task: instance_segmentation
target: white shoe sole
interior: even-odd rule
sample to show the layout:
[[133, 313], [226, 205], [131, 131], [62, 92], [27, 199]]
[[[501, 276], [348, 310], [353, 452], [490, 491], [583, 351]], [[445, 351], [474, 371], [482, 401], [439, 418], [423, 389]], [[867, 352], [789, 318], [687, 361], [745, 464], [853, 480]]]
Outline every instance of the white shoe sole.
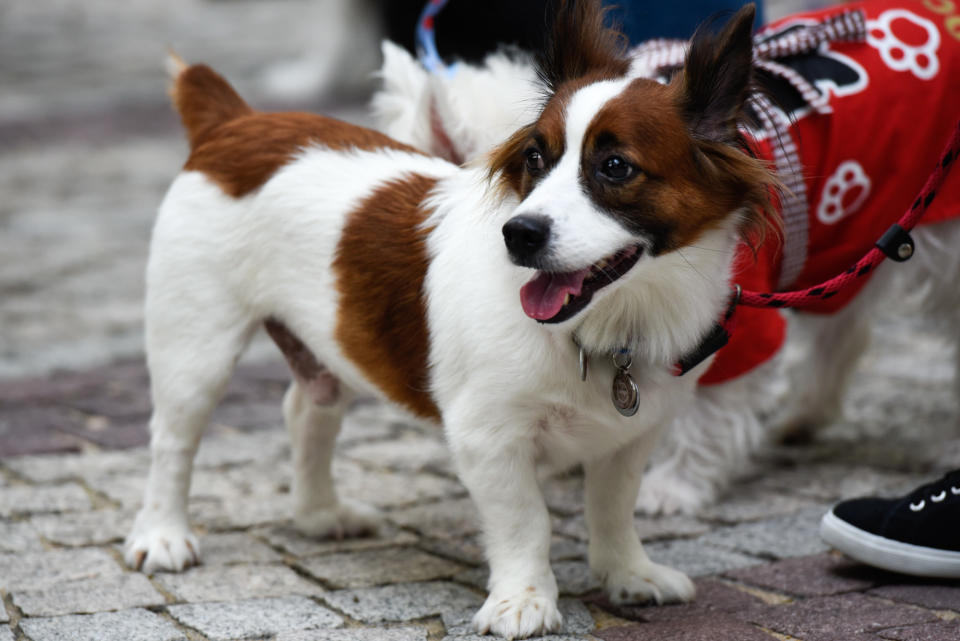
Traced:
[[823, 517], [820, 527], [820, 535], [825, 542], [855, 559], [869, 565], [896, 572], [918, 576], [946, 578], [960, 578], [960, 552], [941, 550], [899, 542], [866, 532], [837, 517], [832, 510]]

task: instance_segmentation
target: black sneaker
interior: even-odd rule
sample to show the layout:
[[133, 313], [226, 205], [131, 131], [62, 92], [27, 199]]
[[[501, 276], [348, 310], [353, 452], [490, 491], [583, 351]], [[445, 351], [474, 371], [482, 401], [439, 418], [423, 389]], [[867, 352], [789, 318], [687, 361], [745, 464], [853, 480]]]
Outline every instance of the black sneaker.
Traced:
[[823, 517], [820, 529], [821, 537], [829, 544], [858, 561], [884, 569], [918, 576], [960, 578], [960, 470], [954, 470], [935, 482], [921, 487], [904, 497], [889, 499], [871, 497], [842, 501]]

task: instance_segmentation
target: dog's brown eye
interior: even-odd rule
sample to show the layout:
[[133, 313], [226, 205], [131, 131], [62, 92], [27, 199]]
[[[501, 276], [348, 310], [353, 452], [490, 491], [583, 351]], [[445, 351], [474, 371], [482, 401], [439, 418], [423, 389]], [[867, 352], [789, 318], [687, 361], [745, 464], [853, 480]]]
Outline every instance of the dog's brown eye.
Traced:
[[526, 167], [529, 173], [536, 175], [543, 171], [545, 164], [542, 154], [537, 150], [532, 148], [525, 151], [525, 161]]
[[621, 182], [629, 178], [634, 173], [634, 168], [626, 160], [619, 156], [609, 156], [601, 162], [598, 172], [599, 176], [609, 181], [616, 182]]

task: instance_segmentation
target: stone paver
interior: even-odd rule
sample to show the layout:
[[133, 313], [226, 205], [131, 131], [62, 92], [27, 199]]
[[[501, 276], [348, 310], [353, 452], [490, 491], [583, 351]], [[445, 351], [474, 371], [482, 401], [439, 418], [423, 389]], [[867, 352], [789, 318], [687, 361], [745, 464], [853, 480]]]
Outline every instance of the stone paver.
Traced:
[[319, 630], [283, 633], [277, 636], [276, 641], [427, 641], [427, 629], [421, 628], [401, 627], [403, 628], [356, 628], [344, 630]]
[[375, 623], [387, 621], [407, 621], [430, 616], [437, 616], [448, 610], [471, 608], [478, 608], [484, 599], [477, 593], [461, 585], [448, 582], [428, 582], [424, 583], [408, 583], [379, 587], [329, 592], [325, 597], [325, 601], [355, 619], [369, 623]]
[[718, 504], [708, 507], [701, 511], [700, 516], [710, 520], [728, 524], [737, 524], [749, 521], [766, 520], [773, 516], [782, 515], [791, 515], [804, 508], [810, 507], [816, 503], [808, 498], [780, 494], [767, 491], [762, 488], [746, 488], [745, 491]]
[[24, 632], [34, 641], [63, 641], [67, 639], [71, 641], [187, 641], [187, 636], [172, 623], [159, 615], [143, 609], [134, 609], [117, 612], [101, 613], [90, 615], [75, 615], [52, 618], [23, 619], [20, 624]]
[[733, 615], [737, 618], [774, 631], [807, 641], [833, 641], [900, 625], [936, 622], [938, 617], [930, 611], [903, 605], [896, 605], [859, 594], [846, 594], [833, 597], [816, 597], [796, 603], [754, 608]]
[[269, 431], [264, 434], [248, 434], [238, 435], [228, 440], [224, 439], [204, 439], [201, 444], [196, 457], [195, 464], [198, 469], [223, 467], [267, 460], [289, 460], [289, 441], [283, 430], [278, 428]]
[[324, 593], [323, 588], [305, 579], [286, 566], [278, 564], [247, 564], [236, 566], [198, 566], [180, 574], [158, 573], [153, 579], [164, 589], [183, 601], [228, 601], [257, 598], [295, 596], [318, 596]]
[[94, 578], [118, 577], [125, 573], [121, 567], [107, 551], [100, 549], [80, 549], [78, 550], [55, 550], [17, 554], [8, 554], [0, 555], [0, 567], [3, 571], [0, 575], [0, 588], [10, 591], [26, 589], [42, 589], [68, 582]]
[[82, 487], [74, 483], [70, 483], [63, 485], [44, 487], [13, 486], [5, 488], [0, 495], [0, 518], [4, 517], [8, 518], [19, 515], [44, 512], [61, 512], [89, 510], [92, 506], [89, 497]]
[[828, 507], [824, 506], [812, 508], [808, 507], [786, 515], [761, 521], [756, 521], [730, 527], [716, 529], [698, 539], [699, 542], [747, 554], [776, 559], [816, 554], [827, 551], [828, 547], [819, 539], [819, 527], [820, 519]]
[[[408, 432], [420, 433], [422, 430], [408, 424], [409, 418], [403, 415], [396, 409], [384, 404], [376, 402], [372, 399], [360, 399], [354, 403], [344, 421], [337, 439], [337, 446], [343, 449], [355, 443], [386, 440]], [[435, 437], [439, 437], [435, 427], [427, 427], [428, 431]]]
[[666, 639], [673, 641], [775, 641], [775, 637], [750, 624], [742, 622], [727, 615], [709, 615], [680, 620], [671, 619], [638, 625], [610, 627], [594, 634], [605, 641], [660, 641]]
[[47, 540], [60, 545], [73, 546], [99, 545], [123, 540], [132, 525], [135, 515], [134, 511], [104, 509], [73, 514], [68, 520], [57, 514], [37, 515], [30, 520], [30, 525]]
[[943, 621], [883, 630], [878, 632], [876, 636], [893, 641], [954, 641], [960, 637], [960, 619], [951, 621]]
[[155, 606], [165, 604], [165, 597], [155, 589], [144, 575], [137, 573], [126, 573], [119, 576], [110, 576], [61, 582], [41, 588], [14, 590], [13, 601], [27, 616], [47, 616], [77, 613], [93, 613], [128, 608]]
[[[143, 491], [146, 481], [144, 472], [149, 467], [145, 462], [139, 471], [120, 474], [113, 473], [108, 469], [91, 470], [83, 475], [83, 480], [87, 486], [102, 495], [108, 500], [126, 509], [139, 509], [142, 503]], [[215, 502], [237, 493], [237, 487], [226, 473], [219, 471], [215, 472], [207, 469], [199, 469], [194, 471], [190, 498]]]
[[[552, 634], [532, 638], [540, 639], [543, 641], [593, 641], [594, 637], [587, 635], [580, 635], [562, 634]], [[479, 635], [471, 632], [471, 634], [455, 635], [448, 635], [443, 637], [443, 641], [489, 641], [491, 635]]]
[[37, 530], [29, 522], [14, 522], [0, 521], [0, 553], [15, 552], [38, 551], [44, 549]]
[[168, 610], [175, 619], [203, 634], [212, 641], [229, 641], [233, 639], [248, 639], [266, 637], [288, 632], [324, 628], [336, 628], [343, 625], [343, 618], [305, 597], [244, 600], [214, 603], [200, 603], [171, 606]]
[[254, 529], [253, 533], [258, 537], [294, 556], [307, 557], [333, 553], [356, 551], [395, 546], [403, 546], [417, 543], [418, 537], [414, 534], [385, 525], [377, 536], [335, 540], [321, 540], [301, 534], [288, 524]]
[[292, 499], [289, 494], [279, 494], [271, 496], [235, 496], [231, 501], [229, 493], [204, 500], [194, 501], [188, 511], [191, 520], [198, 525], [214, 531], [233, 529], [238, 527], [245, 528], [288, 521], [292, 512]]
[[816, 462], [794, 469], [784, 470], [772, 469], [770, 472], [753, 480], [757, 489], [772, 488], [781, 496], [785, 493], [792, 495], [810, 498], [817, 501], [834, 501], [846, 498], [850, 498], [916, 486], [924, 477], [914, 473], [905, 473], [892, 470], [880, 470], [857, 464], [839, 464], [832, 462]]
[[605, 597], [600, 597], [597, 602], [603, 607], [626, 619], [652, 622], [706, 618], [716, 615], [727, 615], [763, 605], [764, 601], [737, 586], [712, 579], [696, 579], [695, 583], [697, 592], [695, 600], [689, 603], [658, 606], [654, 604], [616, 606], [606, 601]]
[[484, 563], [485, 559], [481, 536], [478, 532], [458, 539], [423, 538], [420, 542], [420, 547], [430, 552], [457, 560], [470, 565], [478, 565]]
[[210, 534], [204, 537], [201, 549], [203, 564], [208, 566], [234, 564], [265, 563], [274, 563], [282, 560], [282, 555], [249, 534], [240, 532]]
[[466, 491], [460, 484], [450, 479], [436, 475], [424, 473], [416, 474], [364, 469], [360, 468], [355, 473], [345, 474], [334, 473], [342, 495], [381, 508], [396, 507], [411, 505], [425, 501], [466, 495]]
[[149, 455], [146, 450], [135, 450], [128, 449], [120, 451], [94, 452], [85, 454], [67, 455], [42, 455], [13, 457], [3, 461], [4, 465], [15, 472], [19, 476], [36, 483], [51, 483], [86, 477], [92, 473], [99, 474], [106, 470], [113, 474], [128, 472], [133, 473], [141, 473], [149, 463]]
[[760, 559], [739, 552], [710, 545], [699, 539], [680, 539], [671, 541], [656, 541], [644, 546], [649, 557], [656, 562], [676, 568], [692, 576], [702, 576], [721, 573], [730, 569], [759, 564]]
[[960, 614], [960, 586], [955, 582], [931, 580], [927, 582], [910, 583], [881, 586], [869, 591], [868, 594], [903, 603], [911, 604], [933, 609], [948, 610]]
[[452, 500], [442, 501], [391, 512], [388, 518], [399, 525], [414, 529], [426, 536], [442, 539], [457, 539], [479, 532], [479, 522], [475, 507], [471, 499], [467, 498]]
[[344, 450], [345, 456], [369, 465], [411, 472], [427, 470], [436, 470], [448, 474], [453, 475], [452, 458], [449, 448], [441, 441], [439, 429], [436, 438], [428, 438], [420, 436], [408, 435], [393, 440], [358, 444]]
[[0, 641], [16, 641], [14, 636], [12, 630], [6, 627], [2, 627], [0, 630]]
[[725, 576], [745, 583], [787, 594], [803, 596], [823, 596], [865, 590], [876, 585], [884, 580], [884, 574], [852, 561], [838, 554], [827, 554], [800, 557], [728, 571]]
[[304, 559], [297, 564], [308, 573], [334, 588], [360, 588], [399, 582], [422, 581], [449, 578], [462, 570], [463, 566], [413, 548], [398, 547], [338, 553]]
[[[712, 528], [709, 524], [700, 519], [688, 516], [678, 515], [655, 517], [639, 516], [635, 519], [636, 530], [644, 542], [664, 539], [687, 538], [701, 535], [707, 533]], [[589, 539], [586, 523], [582, 515], [578, 515], [559, 519], [555, 522], [554, 531], [585, 541]]]

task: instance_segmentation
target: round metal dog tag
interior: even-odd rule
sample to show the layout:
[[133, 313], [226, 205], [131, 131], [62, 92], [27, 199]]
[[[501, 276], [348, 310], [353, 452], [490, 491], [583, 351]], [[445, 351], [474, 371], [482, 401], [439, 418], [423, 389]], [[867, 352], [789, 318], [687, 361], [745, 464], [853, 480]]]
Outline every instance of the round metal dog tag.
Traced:
[[618, 412], [625, 416], [632, 416], [636, 414], [639, 408], [639, 390], [635, 381], [626, 369], [619, 369], [613, 379], [611, 398], [614, 406]]

